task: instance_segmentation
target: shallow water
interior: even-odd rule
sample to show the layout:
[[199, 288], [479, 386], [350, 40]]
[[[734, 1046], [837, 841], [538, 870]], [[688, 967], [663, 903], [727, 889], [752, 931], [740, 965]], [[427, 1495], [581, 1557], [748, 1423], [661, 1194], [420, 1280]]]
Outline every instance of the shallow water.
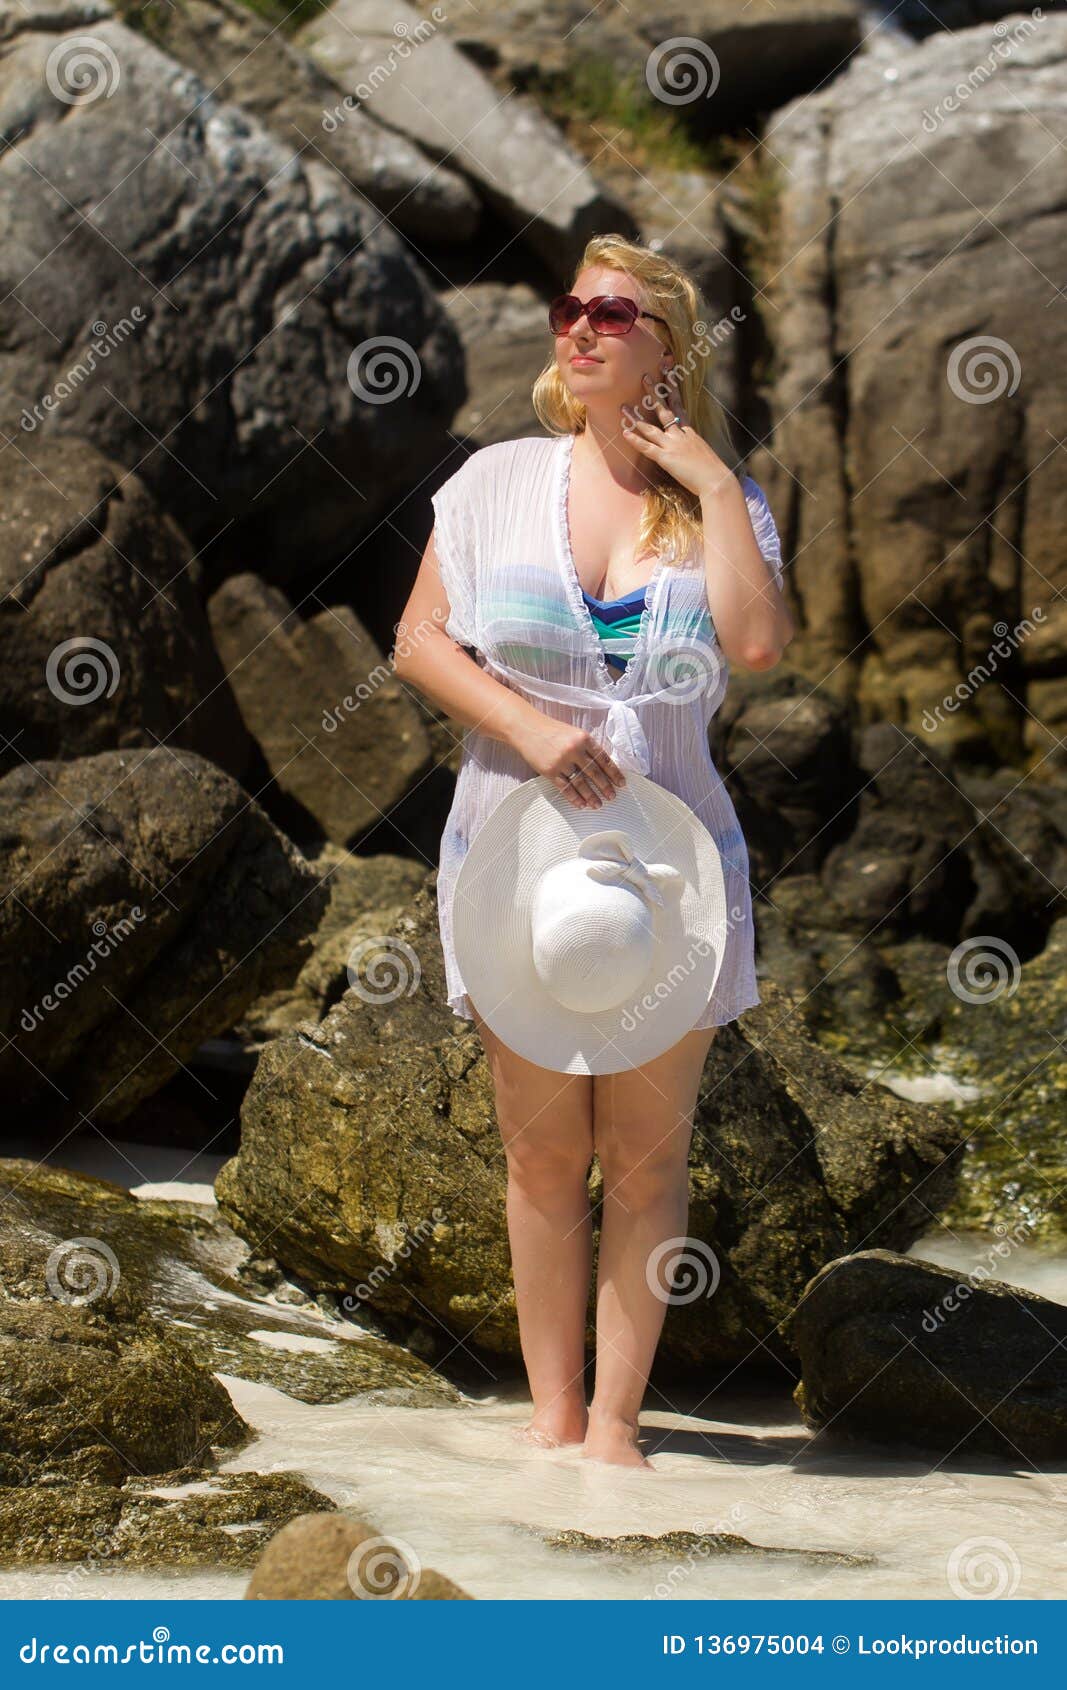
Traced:
[[[1007, 1596], [1060, 1599], [1067, 1590], [1067, 1472], [1038, 1473], [980, 1456], [941, 1462], [910, 1452], [858, 1451], [807, 1432], [792, 1403], [788, 1385], [719, 1388], [711, 1398], [674, 1391], [671, 1406], [642, 1414], [651, 1470], [626, 1471], [584, 1461], [577, 1449], [543, 1450], [516, 1442], [512, 1434], [530, 1412], [522, 1392], [442, 1407], [405, 1408], [354, 1398], [316, 1406], [297, 1401], [277, 1389], [219, 1372], [236, 1406], [260, 1436], [222, 1470], [294, 1470], [395, 1542], [413, 1566], [443, 1571], [476, 1598], [649, 1599]], [[229, 1571], [180, 1574], [61, 1568], [0, 1573], [0, 1597], [241, 1597], [248, 1575]], [[909, 1253], [963, 1271], [982, 1264], [998, 1277], [1067, 1304], [1067, 1259], [1021, 1245], [997, 1256], [994, 1237], [953, 1236], [938, 1228]], [[148, 1194], [188, 1201], [224, 1160], [122, 1144], [83, 1167]], [[726, 1532], [795, 1553], [703, 1555], [689, 1547], [657, 1561], [553, 1548], [543, 1535], [572, 1528], [596, 1535]], [[872, 1565], [839, 1565], [806, 1553], [816, 1549], [873, 1557]]]

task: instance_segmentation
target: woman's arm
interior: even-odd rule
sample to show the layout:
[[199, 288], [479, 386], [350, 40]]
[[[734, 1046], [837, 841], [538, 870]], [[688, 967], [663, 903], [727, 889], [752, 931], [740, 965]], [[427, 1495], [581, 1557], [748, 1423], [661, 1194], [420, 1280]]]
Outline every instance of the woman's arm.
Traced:
[[784, 597], [758, 545], [748, 511], [746, 495], [736, 476], [729, 474], [703, 483], [699, 490], [701, 508], [708, 603], [719, 643], [728, 660], [756, 671], [775, 667], [796, 631]]
[[[590, 734], [572, 724], [549, 717], [516, 692], [484, 671], [444, 629], [452, 610], [441, 578], [433, 531], [431, 533], [412, 590], [396, 628], [397, 638], [392, 656], [396, 675], [426, 695], [454, 720], [511, 746], [528, 764], [532, 774], [547, 775], [574, 806], [599, 808], [625, 781], [623, 773]], [[572, 773], [577, 765], [583, 771], [575, 778]]]
[[[773, 571], [760, 550], [744, 489], [711, 444], [690, 425], [680, 398], [680, 369], [669, 370], [665, 386], [655, 386], [647, 373], [642, 378], [645, 390], [638, 404], [619, 407], [625, 437], [700, 499], [708, 602], [718, 642], [727, 660], [757, 670], [774, 667], [796, 630]], [[761, 492], [758, 499], [773, 534], [774, 524]]]
[[540, 714], [533, 705], [484, 671], [444, 629], [450, 613], [450, 604], [441, 579], [433, 531], [431, 532], [412, 590], [396, 628], [397, 640], [392, 654], [396, 676], [413, 685], [463, 726], [474, 728], [497, 740], [512, 744], [515, 730], [523, 721]]

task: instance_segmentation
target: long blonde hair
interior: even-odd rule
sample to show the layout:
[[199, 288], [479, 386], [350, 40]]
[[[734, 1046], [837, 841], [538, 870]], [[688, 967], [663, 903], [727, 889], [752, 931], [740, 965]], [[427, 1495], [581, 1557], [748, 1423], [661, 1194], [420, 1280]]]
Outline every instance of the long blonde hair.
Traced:
[[[704, 299], [691, 276], [670, 258], [614, 233], [590, 238], [572, 274], [571, 289], [583, 268], [601, 265], [628, 275], [640, 284], [643, 305], [666, 320], [670, 349], [680, 372], [681, 403], [692, 426], [735, 472], [734, 451], [724, 410], [710, 391], [709, 379], [714, 350]], [[651, 473], [659, 477], [646, 493], [637, 550], [669, 551], [677, 559], [683, 559], [703, 540], [699, 497], [649, 461]], [[536, 416], [551, 434], [575, 434], [584, 431], [586, 406], [568, 390], [553, 354], [534, 382], [531, 399]]]

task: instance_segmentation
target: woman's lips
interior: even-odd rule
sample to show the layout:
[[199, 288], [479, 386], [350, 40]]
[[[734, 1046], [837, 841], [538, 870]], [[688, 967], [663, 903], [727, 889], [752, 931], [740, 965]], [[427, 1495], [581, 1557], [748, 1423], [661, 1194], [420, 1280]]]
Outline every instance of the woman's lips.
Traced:
[[601, 360], [588, 355], [577, 355], [571, 358], [571, 365], [595, 364], [601, 362]]

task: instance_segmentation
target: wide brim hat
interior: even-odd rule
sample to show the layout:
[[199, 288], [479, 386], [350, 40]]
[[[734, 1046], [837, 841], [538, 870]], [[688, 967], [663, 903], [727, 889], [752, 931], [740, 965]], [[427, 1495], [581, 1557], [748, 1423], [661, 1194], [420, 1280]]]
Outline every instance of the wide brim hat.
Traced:
[[455, 883], [452, 912], [454, 948], [466, 990], [485, 1023], [511, 1049], [540, 1067], [571, 1074], [610, 1074], [640, 1066], [672, 1047], [704, 1014], [721, 966], [728, 929], [727, 899], [720, 855], [711, 834], [689, 806], [646, 776], [627, 770], [626, 783], [597, 810], [573, 806], [547, 777], [537, 776], [515, 787], [491, 812], [472, 839]]

